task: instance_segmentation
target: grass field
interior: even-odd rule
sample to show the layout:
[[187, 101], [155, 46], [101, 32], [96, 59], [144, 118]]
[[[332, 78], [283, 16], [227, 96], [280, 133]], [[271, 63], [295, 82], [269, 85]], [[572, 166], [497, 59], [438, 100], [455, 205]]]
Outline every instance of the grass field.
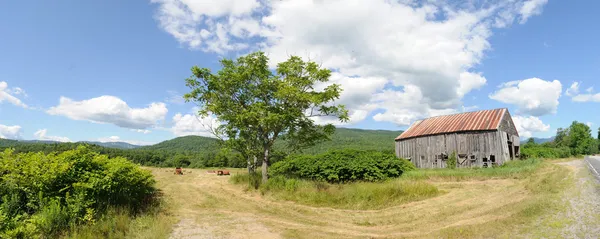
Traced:
[[[586, 168], [567, 167], [548, 161], [539, 161], [525, 165], [517, 165], [513, 167], [449, 172], [451, 170], [422, 170], [407, 174], [405, 178], [372, 185], [363, 183], [340, 186], [330, 193], [334, 195], [360, 195], [374, 188], [388, 189], [399, 182], [421, 183], [432, 186], [438, 190], [436, 194], [410, 200], [398, 199], [387, 202], [385, 208], [373, 209], [369, 206], [355, 206], [363, 199], [345, 200], [336, 209], [327, 202], [321, 204], [307, 196], [314, 192], [291, 198], [285, 196], [258, 190], [248, 190], [247, 186], [232, 184], [230, 176], [218, 176], [199, 169], [186, 169], [183, 176], [173, 175], [172, 169], [158, 168], [149, 168], [155, 176], [169, 203], [170, 215], [162, 214], [167, 222], [174, 223], [171, 238], [472, 238], [559, 237], [574, 221], [566, 217], [552, 217], [568, 209], [564, 196], [575, 195], [574, 179]], [[245, 170], [234, 170], [232, 174], [244, 174]], [[593, 225], [598, 222], [593, 217], [588, 224]], [[311, 188], [315, 185], [299, 186], [299, 188]]]

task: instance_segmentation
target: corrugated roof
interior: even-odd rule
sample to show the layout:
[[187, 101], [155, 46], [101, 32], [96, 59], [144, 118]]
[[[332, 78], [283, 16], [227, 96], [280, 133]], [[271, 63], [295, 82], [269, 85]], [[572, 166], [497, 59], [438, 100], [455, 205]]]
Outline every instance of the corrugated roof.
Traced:
[[415, 122], [412, 126], [395, 139], [398, 140], [424, 136], [451, 133], [469, 131], [481, 131], [496, 130], [498, 129], [503, 116], [507, 110], [505, 107], [500, 109], [486, 110], [449, 115], [434, 117]]

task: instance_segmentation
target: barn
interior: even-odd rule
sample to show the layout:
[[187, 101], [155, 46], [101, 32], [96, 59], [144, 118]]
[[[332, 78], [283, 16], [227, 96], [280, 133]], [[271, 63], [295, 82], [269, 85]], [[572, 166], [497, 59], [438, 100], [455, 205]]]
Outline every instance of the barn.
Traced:
[[395, 139], [395, 151], [397, 156], [411, 161], [419, 168], [447, 168], [447, 160], [452, 153], [456, 153], [457, 159], [457, 167], [465, 168], [472, 167], [489, 167], [493, 165], [500, 165], [507, 161], [517, 159], [520, 154], [520, 141], [518, 133], [508, 109], [483, 110], [479, 111], [433, 117], [418, 121], [411, 125], [408, 129]]

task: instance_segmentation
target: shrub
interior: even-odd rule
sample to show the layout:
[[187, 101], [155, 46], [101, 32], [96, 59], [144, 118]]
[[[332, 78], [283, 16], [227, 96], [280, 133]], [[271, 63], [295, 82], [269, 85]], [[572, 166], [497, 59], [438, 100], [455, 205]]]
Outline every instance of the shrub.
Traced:
[[393, 154], [374, 151], [364, 151], [358, 150], [346, 149], [344, 150], [337, 150], [314, 156], [310, 155], [298, 155], [290, 156], [284, 160], [273, 164], [270, 169], [270, 173], [274, 176], [284, 176], [290, 178], [298, 178], [335, 183], [341, 183], [355, 181], [379, 181], [391, 178], [399, 177], [403, 172], [415, 169], [415, 166], [407, 160], [396, 158]]
[[41, 236], [54, 237], [69, 226], [91, 222], [109, 207], [125, 207], [133, 212], [137, 212], [149, 203], [155, 193], [154, 180], [151, 174], [125, 159], [119, 157], [110, 159], [106, 156], [93, 152], [82, 146], [76, 149], [58, 154], [29, 153], [25, 154], [14, 154], [10, 149], [0, 153], [0, 219], [0, 238], [28, 238]]
[[523, 147], [521, 151], [521, 157], [524, 158], [565, 158], [572, 157], [571, 150], [570, 148], [566, 147], [561, 147], [557, 148], [540, 146], [535, 145], [537, 146], [527, 147]]
[[447, 163], [447, 167], [450, 169], [455, 169], [457, 164], [456, 152], [453, 152], [448, 159]]

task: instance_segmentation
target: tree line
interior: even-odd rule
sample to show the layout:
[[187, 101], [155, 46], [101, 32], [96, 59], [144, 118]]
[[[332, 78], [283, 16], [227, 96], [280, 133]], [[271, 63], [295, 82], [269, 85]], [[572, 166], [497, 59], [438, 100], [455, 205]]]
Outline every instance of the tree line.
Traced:
[[530, 138], [522, 147], [522, 153], [524, 157], [551, 158], [563, 158], [577, 156], [598, 154], [600, 151], [600, 127], [597, 138], [592, 137], [591, 129], [587, 124], [575, 121], [567, 128], [559, 128], [553, 141], [537, 144], [533, 138]]

